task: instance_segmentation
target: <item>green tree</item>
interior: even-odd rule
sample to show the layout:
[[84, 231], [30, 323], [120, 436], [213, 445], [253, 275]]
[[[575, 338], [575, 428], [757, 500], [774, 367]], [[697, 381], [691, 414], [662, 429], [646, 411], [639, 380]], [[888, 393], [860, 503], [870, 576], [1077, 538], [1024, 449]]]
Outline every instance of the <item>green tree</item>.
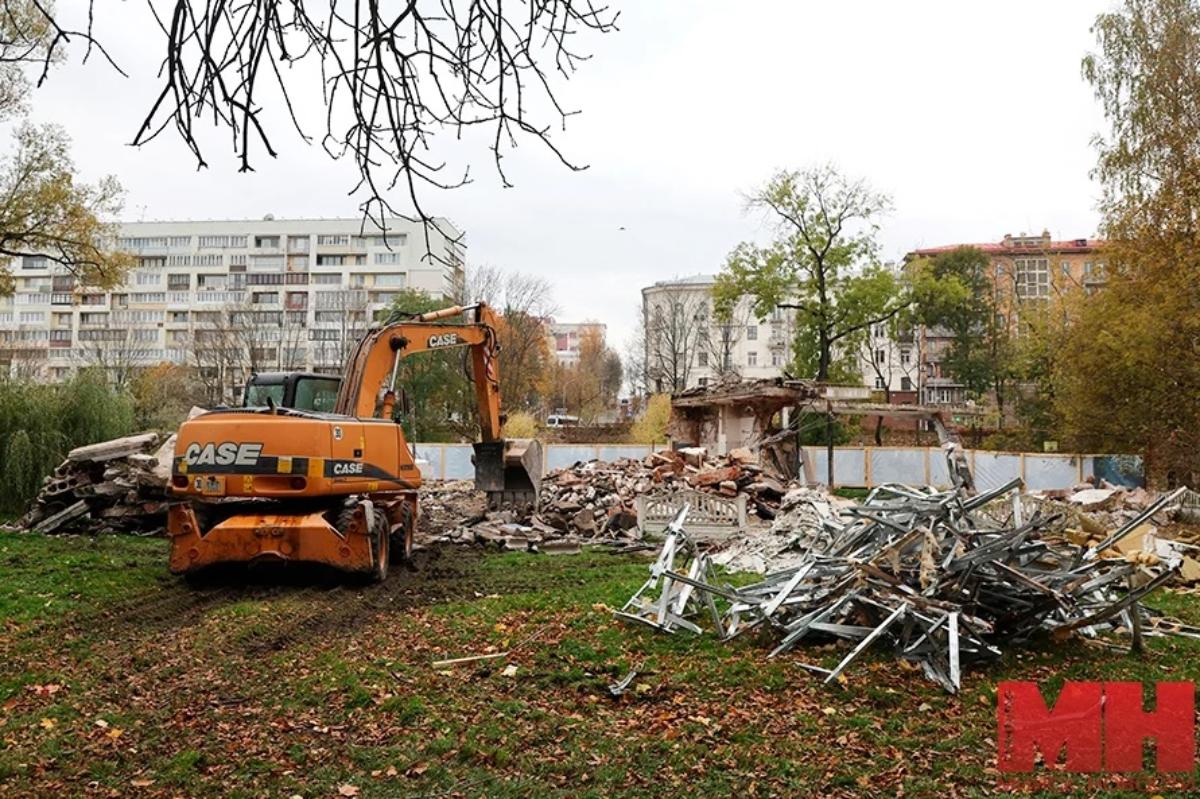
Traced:
[[[20, 123], [13, 132], [13, 150], [0, 161], [0, 296], [12, 294], [16, 287], [10, 265], [13, 258], [28, 254], [40, 255], [65, 268], [82, 283], [107, 287], [119, 281], [133, 262], [132, 255], [115, 250], [116, 226], [112, 221], [121, 209], [122, 188], [114, 177], [105, 177], [93, 185], [77, 181], [70, 153], [70, 140], [59, 126]], [[47, 11], [54, 4], [20, 0], [6, 0], [0, 15], [0, 121], [25, 115], [30, 87], [26, 69], [46, 68], [61, 58], [61, 51], [53, 47], [55, 30]]]
[[59, 384], [50, 384], [0, 379], [0, 514], [23, 514], [44, 478], [57, 467], [71, 448], [126, 435], [133, 431], [133, 404], [129, 396], [112, 389], [101, 374], [92, 370], [82, 370], [70, 380]]
[[1194, 111], [1200, 104], [1200, 4], [1194, 0], [1125, 0], [1116, 11], [1099, 15], [1093, 28], [1099, 49], [1084, 59], [1083, 71], [1102, 107], [1109, 131], [1094, 140], [1099, 155], [1095, 174], [1103, 186], [1102, 211], [1108, 285], [1093, 296], [1079, 298], [1055, 367], [1056, 408], [1075, 443], [1088, 448], [1145, 453], [1148, 473], [1160, 481], [1195, 482], [1200, 473], [1200, 363], [1196, 350], [1200, 335], [1200, 152], [1200, 117]]
[[797, 375], [825, 381], [858, 380], [852, 337], [898, 314], [913, 301], [900, 275], [878, 263], [878, 219], [890, 209], [890, 199], [872, 190], [864, 181], [848, 179], [830, 165], [806, 170], [780, 172], [749, 199], [749, 208], [765, 212], [772, 225], [776, 239], [765, 247], [747, 241], [736, 246], [714, 286], [714, 310], [719, 318], [729, 318], [741, 296], [750, 295], [756, 317], [765, 318], [777, 307], [795, 308], [798, 319], [791, 371]]
[[[978, 248], [962, 247], [908, 265], [918, 300], [916, 317], [924, 324], [941, 328], [950, 334], [951, 344], [942, 356], [943, 367], [975, 398], [992, 395], [997, 405], [1002, 426], [1011, 393], [1021, 376], [1018, 371], [1018, 342], [1005, 298], [1001, 296], [997, 282], [991, 274], [991, 259]], [[1022, 316], [1038, 309], [1031, 304], [1021, 310]]]

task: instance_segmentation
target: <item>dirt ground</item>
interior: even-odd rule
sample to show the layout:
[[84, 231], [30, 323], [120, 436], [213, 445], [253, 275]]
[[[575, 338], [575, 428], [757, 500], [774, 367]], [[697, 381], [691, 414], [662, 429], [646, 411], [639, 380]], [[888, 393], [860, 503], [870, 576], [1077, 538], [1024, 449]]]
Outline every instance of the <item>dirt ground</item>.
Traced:
[[[822, 646], [771, 660], [752, 636], [724, 644], [709, 637], [663, 636], [616, 622], [610, 613], [646, 578], [646, 559], [595, 552], [556, 557], [449, 548], [422, 550], [411, 568], [395, 569], [382, 585], [351, 584], [300, 571], [189, 583], [164, 572], [165, 541], [121, 536], [88, 539], [0, 533], [0, 797], [364, 797], [872, 796], [1177, 795], [1190, 790], [1192, 777], [1161, 778], [1148, 774], [1093, 779], [1051, 771], [1008, 783], [995, 771], [995, 685], [1001, 679], [1032, 679], [1053, 689], [1064, 679], [1195, 679], [1200, 673], [1195, 642], [1158, 639], [1144, 658], [1088, 646], [1036, 646], [967, 676], [963, 694], [951, 697], [883, 655], [852, 669], [843, 685], [824, 687], [800, 665], [805, 660], [829, 667], [845, 652]], [[455, 667], [433, 667], [441, 659], [509, 651], [509, 657]], [[1192, 597], [1168, 597], [1171, 611], [1193, 621], [1200, 617]], [[607, 687], [632, 669], [640, 671], [628, 694], [614, 699]]]

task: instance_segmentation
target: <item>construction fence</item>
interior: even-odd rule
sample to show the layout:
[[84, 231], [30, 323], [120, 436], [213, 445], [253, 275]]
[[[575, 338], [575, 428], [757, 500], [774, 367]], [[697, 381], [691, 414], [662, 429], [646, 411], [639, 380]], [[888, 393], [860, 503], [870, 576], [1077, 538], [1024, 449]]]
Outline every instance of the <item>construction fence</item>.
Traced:
[[[1127, 455], [1001, 452], [966, 449], [965, 453], [979, 489], [984, 490], [1002, 485], [1015, 477], [1020, 477], [1030, 491], [1070, 488], [1096, 475], [1111, 483], [1131, 487], [1144, 484], [1141, 456]], [[834, 481], [837, 486], [870, 488], [883, 483], [925, 484], [947, 489], [951, 484], [944, 454], [938, 447], [837, 447], [834, 452]], [[643, 458], [660, 447], [631, 444], [545, 444], [543, 448], [543, 470], [547, 472], [592, 460], [610, 462], [624, 458]], [[412, 448], [426, 479], [473, 479], [472, 448], [470, 444], [415, 444]], [[816, 482], [824, 483], [827, 472], [827, 450], [822, 447], [805, 447], [805, 456]]]

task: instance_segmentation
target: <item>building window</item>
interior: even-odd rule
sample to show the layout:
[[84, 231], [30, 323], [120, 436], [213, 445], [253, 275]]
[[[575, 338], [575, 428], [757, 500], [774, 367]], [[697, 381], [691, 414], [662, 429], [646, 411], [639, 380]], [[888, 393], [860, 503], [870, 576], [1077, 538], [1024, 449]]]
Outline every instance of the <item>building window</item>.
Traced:
[[135, 273], [135, 283], [139, 286], [154, 286], [161, 285], [162, 281], [162, 274], [155, 272], [148, 272], [140, 271]]
[[316, 274], [312, 276], [312, 282], [317, 285], [340, 285], [342, 282], [342, 274], [331, 273], [329, 274]]
[[749, 341], [757, 341], [757, 325], [747, 325], [746, 330], [746, 339]]
[[320, 246], [341, 246], [349, 244], [349, 234], [337, 234], [335, 235], [319, 235], [316, 243]]
[[279, 302], [279, 296], [278, 292], [257, 292], [252, 295], [252, 302], [255, 304], [274, 304]]
[[316, 263], [317, 266], [338, 266], [345, 265], [346, 261], [344, 256], [340, 255], [318, 255]]
[[254, 243], [255, 248], [260, 249], [268, 248], [275, 249], [279, 247], [280, 240], [279, 236], [255, 236]]
[[200, 236], [198, 242], [198, 247], [204, 249], [247, 248], [247, 236], [211, 235], [209, 236]]
[[407, 235], [403, 233], [390, 233], [385, 236], [379, 235], [373, 236], [368, 239], [369, 243], [377, 247], [387, 247], [392, 248], [405, 245], [406, 241]]
[[874, 352], [874, 362], [877, 364], [881, 364], [885, 363], [886, 359], [886, 351], [883, 349], [876, 349]]
[[884, 389], [885, 385], [884, 378], [877, 376], [875, 379], [875, 389]]
[[171, 248], [187, 248], [191, 246], [191, 236], [171, 236], [168, 243]]
[[1029, 258], [1031, 259], [1015, 259], [1015, 272], [1017, 297], [1025, 299], [1045, 298], [1049, 296], [1049, 268], [1048, 259]]
[[747, 365], [750, 367], [757, 367], [757, 352], [752, 351], [747, 354]]
[[308, 250], [310, 240], [309, 236], [306, 235], [302, 236], [289, 236], [287, 242], [288, 250], [291, 251]]
[[909, 365], [911, 362], [911, 350], [907, 349], [902, 349], [900, 352], [900, 361], [902, 365]]
[[406, 273], [380, 273], [375, 276], [375, 286], [390, 287], [404, 288], [406, 284]]
[[699, 387], [706, 387], [709, 381], [707, 377], [700, 377], [698, 380]]
[[708, 353], [703, 351], [698, 353], [698, 365], [703, 367], [707, 367], [708, 363]]
[[377, 264], [396, 264], [400, 263], [400, 252], [378, 252], [374, 254], [374, 262]]
[[907, 376], [903, 376], [900, 381], [901, 391], [908, 391], [912, 390], [912, 383], [911, 379]]
[[1070, 261], [1062, 261], [1060, 265], [1061, 273], [1063, 277], [1070, 278]]
[[771, 363], [773, 367], [778, 367], [782, 366], [783, 360], [782, 354], [778, 352], [772, 352], [771, 359]]

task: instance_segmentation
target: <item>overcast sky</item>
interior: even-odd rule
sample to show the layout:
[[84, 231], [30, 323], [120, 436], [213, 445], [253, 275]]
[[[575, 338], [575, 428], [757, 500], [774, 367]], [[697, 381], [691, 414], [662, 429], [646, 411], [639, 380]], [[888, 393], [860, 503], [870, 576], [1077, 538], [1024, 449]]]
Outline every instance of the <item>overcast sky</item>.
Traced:
[[[992, 2], [863, 0], [836, 3], [696, 0], [611, 0], [621, 11], [618, 33], [590, 38], [593, 57], [559, 93], [565, 104], [581, 111], [555, 139], [587, 172], [571, 173], [531, 142], [505, 160], [516, 188], [502, 189], [485, 152], [475, 152], [471, 186], [426, 201], [468, 231], [469, 264], [490, 264], [545, 276], [553, 282], [560, 320], [604, 320], [614, 345], [622, 349], [633, 325], [641, 286], [674, 276], [719, 270], [727, 253], [740, 241], [765, 235], [758, 218], [744, 213], [742, 197], [777, 170], [830, 162], [893, 196], [895, 211], [882, 223], [883, 254], [892, 261], [916, 246], [997, 240], [1005, 233], [1050, 231], [1055, 237], [1076, 238], [1095, 234], [1097, 187], [1087, 176], [1095, 160], [1089, 138], [1102, 127], [1097, 106], [1080, 75], [1080, 59], [1093, 45], [1090, 23], [1113, 4], [1098, 0]], [[231, 150], [210, 147], [210, 169], [199, 173], [178, 140], [164, 139], [139, 150], [127, 146], [153, 97], [160, 39], [142, 1], [105, 2], [97, 33], [132, 77], [124, 80], [98, 61], [80, 67], [77, 58], [57, 70], [33, 98], [34, 120], [60, 122], [74, 136], [76, 161], [86, 177], [115, 173], [127, 189], [126, 219], [355, 216], [357, 203], [345, 195], [354, 178], [353, 164], [333, 162], [283, 127], [276, 134], [279, 159], [257, 158], [258, 172], [239, 175]]]

